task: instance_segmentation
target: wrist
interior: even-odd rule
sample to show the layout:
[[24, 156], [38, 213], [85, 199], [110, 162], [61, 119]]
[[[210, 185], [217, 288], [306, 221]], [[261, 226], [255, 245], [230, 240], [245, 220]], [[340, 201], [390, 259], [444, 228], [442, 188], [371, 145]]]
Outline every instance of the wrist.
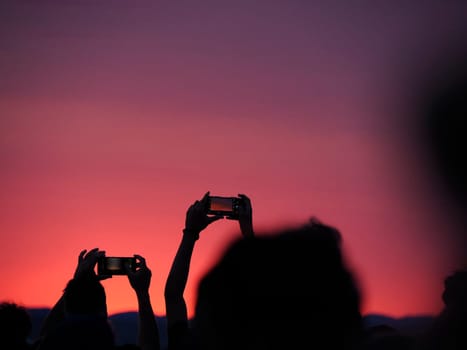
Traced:
[[137, 291], [136, 292], [137, 298], [140, 299], [144, 299], [149, 298], [149, 290], [139, 290]]
[[254, 234], [253, 225], [250, 223], [241, 223], [240, 226], [241, 231], [243, 235], [243, 236], [248, 237], [254, 236]]
[[184, 228], [182, 231], [184, 237], [191, 238], [195, 240], [198, 240], [199, 238], [200, 231], [189, 228]]
[[255, 235], [253, 231], [254, 230], [249, 230], [251, 231], [243, 231], [243, 237], [246, 238], [253, 238]]

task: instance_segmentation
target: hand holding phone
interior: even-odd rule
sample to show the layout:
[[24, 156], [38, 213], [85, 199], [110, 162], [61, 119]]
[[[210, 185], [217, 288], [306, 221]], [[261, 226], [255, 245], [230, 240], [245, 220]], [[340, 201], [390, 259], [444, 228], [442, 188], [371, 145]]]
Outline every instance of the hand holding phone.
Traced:
[[98, 259], [97, 265], [98, 275], [108, 276], [119, 275], [127, 275], [127, 271], [125, 266], [127, 266], [131, 271], [136, 272], [137, 263], [136, 262], [136, 257], [109, 257], [103, 256]]
[[222, 216], [227, 219], [238, 220], [239, 216], [239, 209], [242, 198], [238, 197], [230, 197], [212, 196], [208, 196], [208, 210], [207, 214], [210, 215]]
[[99, 248], [94, 248], [90, 250], [85, 249], [80, 252], [78, 258], [78, 263], [73, 277], [78, 278], [84, 275], [95, 274], [94, 270], [98, 260], [105, 255], [105, 251], [99, 250]]
[[126, 269], [127, 273], [130, 284], [137, 294], [146, 292], [149, 290], [151, 279], [152, 274], [151, 270], [147, 266], [145, 258], [139, 255], [135, 254], [134, 256], [137, 260], [138, 269], [135, 273], [133, 270]]

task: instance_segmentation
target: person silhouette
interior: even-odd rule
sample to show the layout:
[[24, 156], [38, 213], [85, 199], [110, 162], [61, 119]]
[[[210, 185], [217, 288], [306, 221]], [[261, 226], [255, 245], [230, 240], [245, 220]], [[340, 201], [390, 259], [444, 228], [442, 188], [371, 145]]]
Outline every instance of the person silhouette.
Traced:
[[[188, 278], [192, 255], [196, 241], [199, 239], [201, 233], [207, 226], [216, 221], [224, 217], [220, 215], [208, 216], [208, 204], [210, 192], [209, 191], [204, 194], [201, 200], [196, 200], [189, 208], [186, 213], [185, 226], [180, 244], [173, 261], [166, 283], [164, 293], [166, 308], [168, 346], [169, 350], [197, 348], [196, 339], [192, 332], [189, 322], [186, 303], [183, 296]], [[240, 200], [238, 212], [238, 220], [241, 233], [243, 238], [251, 238], [255, 236], [253, 228], [251, 199], [244, 194], [239, 194]]]
[[32, 324], [31, 317], [26, 308], [14, 302], [5, 301], [0, 303], [0, 349], [22, 350], [33, 349], [33, 345], [28, 340], [32, 330]]
[[160, 334], [150, 299], [149, 290], [152, 274], [151, 270], [147, 266], [145, 258], [140, 255], [136, 254], [134, 256], [137, 260], [137, 270], [133, 271], [127, 266], [125, 266], [126, 272], [131, 286], [136, 293], [138, 305], [138, 344], [142, 350], [159, 350], [161, 346], [160, 343]]
[[438, 314], [433, 323], [423, 335], [417, 345], [417, 349], [422, 350], [454, 350], [467, 349], [467, 270], [461, 269], [454, 272], [446, 277], [444, 281], [444, 289], [442, 295], [442, 299], [444, 303], [443, 310]]
[[[105, 256], [105, 252], [95, 248], [89, 251], [85, 250], [81, 251], [78, 257], [78, 264], [72, 279], [68, 281], [62, 296], [49, 313], [42, 325], [38, 350], [63, 349], [115, 349], [120, 347], [115, 344], [115, 335], [108, 318], [105, 289], [100, 281], [111, 277], [107, 275], [97, 275], [94, 270], [99, 258]], [[149, 288], [152, 273], [146, 264], [145, 258], [135, 254], [137, 261], [137, 268], [135, 272], [125, 266], [127, 276], [131, 286], [136, 293], [138, 304], [138, 347], [143, 350], [160, 350], [159, 331], [155, 319], [149, 296]]]
[[113, 331], [107, 317], [106, 294], [103, 286], [97, 276], [90, 273], [76, 276], [68, 282], [63, 292], [63, 296], [52, 309], [45, 321], [41, 330], [41, 339], [38, 345], [38, 350], [73, 349], [113, 350], [115, 347], [115, 339]]
[[304, 348], [355, 349], [361, 346], [363, 334], [363, 324], [360, 309], [360, 292], [352, 272], [346, 264], [341, 251], [341, 236], [338, 230], [313, 218], [304, 226], [256, 235], [254, 239], [238, 239], [231, 244], [214, 267], [202, 278], [198, 287], [193, 328], [202, 350], [264, 349], [295, 349]]

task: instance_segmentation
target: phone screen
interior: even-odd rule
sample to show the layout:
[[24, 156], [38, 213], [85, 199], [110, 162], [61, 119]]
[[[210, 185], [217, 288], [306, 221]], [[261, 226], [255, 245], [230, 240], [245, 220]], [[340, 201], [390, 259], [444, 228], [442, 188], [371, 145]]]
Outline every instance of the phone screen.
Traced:
[[210, 200], [210, 210], [216, 212], [232, 212], [233, 210], [233, 200], [232, 198], [224, 197], [211, 197]]
[[131, 270], [136, 271], [136, 259], [133, 257], [103, 257], [98, 263], [98, 274], [103, 275], [126, 275], [125, 265], [127, 265]]

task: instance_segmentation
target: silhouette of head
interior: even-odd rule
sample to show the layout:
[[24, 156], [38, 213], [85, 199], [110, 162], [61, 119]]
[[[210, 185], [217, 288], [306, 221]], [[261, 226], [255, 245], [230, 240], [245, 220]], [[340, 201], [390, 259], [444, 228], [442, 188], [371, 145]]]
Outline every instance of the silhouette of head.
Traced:
[[70, 280], [64, 290], [65, 310], [68, 315], [99, 315], [107, 318], [106, 294], [103, 286], [96, 276], [90, 275], [86, 275], [81, 277]]
[[445, 303], [446, 307], [454, 307], [467, 313], [467, 270], [460, 270], [455, 272], [451, 275], [446, 278], [444, 282], [445, 288], [442, 295], [443, 302]]
[[436, 318], [431, 326], [420, 341], [420, 346], [416, 349], [427, 350], [454, 350], [467, 349], [467, 270], [458, 270], [447, 277], [444, 281], [445, 287], [442, 296], [445, 306], [441, 313]]
[[32, 328], [32, 322], [29, 314], [25, 308], [13, 302], [2, 302], [0, 305], [0, 344], [7, 345], [12, 348], [20, 348], [20, 346], [27, 343], [27, 339], [31, 332]]
[[194, 325], [200, 338], [202, 349], [279, 349], [301, 347], [305, 344], [328, 344], [330, 348], [337, 345], [341, 348], [353, 344], [359, 340], [362, 333], [362, 321], [360, 311], [360, 294], [353, 277], [344, 262], [341, 252], [341, 236], [338, 230], [313, 219], [303, 227], [260, 235], [251, 239], [239, 239], [231, 244], [218, 262], [202, 279], [199, 286], [195, 314]]
[[59, 326], [45, 336], [40, 345], [39, 350], [72, 349], [100, 350], [107, 349], [113, 349], [115, 339], [113, 330], [107, 318], [106, 296], [104, 288], [96, 276], [89, 274], [70, 280], [67, 284], [64, 291], [64, 298], [66, 318]]

